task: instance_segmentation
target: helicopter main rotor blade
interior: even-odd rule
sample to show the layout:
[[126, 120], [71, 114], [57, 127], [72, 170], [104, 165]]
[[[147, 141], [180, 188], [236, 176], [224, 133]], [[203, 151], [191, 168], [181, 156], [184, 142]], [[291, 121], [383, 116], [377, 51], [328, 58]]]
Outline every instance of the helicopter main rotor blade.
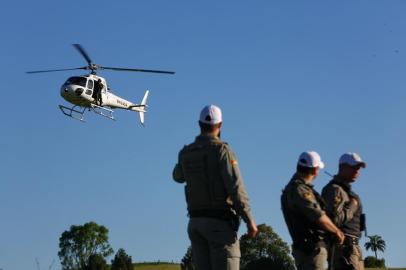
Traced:
[[79, 68], [60, 69], [48, 70], [35, 71], [31, 71], [25, 72], [29, 74], [38, 73], [53, 72], [59, 71], [63, 71], [74, 70], [84, 69], [85, 70], [89, 68], [87, 67], [81, 67]]
[[84, 49], [80, 44], [72, 44], [79, 52], [86, 60], [89, 65], [89, 67], [92, 63], [92, 61], [87, 53]]
[[128, 71], [141, 72], [158, 73], [171, 74], [175, 74], [175, 72], [171, 71], [154, 70], [140, 69], [123, 68], [109, 67], [104, 67], [100, 66], [99, 68], [101, 69], [105, 69], [119, 71]]

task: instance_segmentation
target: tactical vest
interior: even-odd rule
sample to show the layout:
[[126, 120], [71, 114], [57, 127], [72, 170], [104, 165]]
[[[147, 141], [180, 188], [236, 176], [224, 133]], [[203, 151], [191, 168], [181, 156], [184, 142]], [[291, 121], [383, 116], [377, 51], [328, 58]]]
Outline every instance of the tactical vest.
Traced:
[[181, 152], [180, 161], [186, 181], [185, 192], [189, 212], [197, 210], [229, 210], [231, 206], [227, 201], [227, 195], [220, 172], [220, 167], [219, 163], [221, 150], [225, 143], [220, 141], [202, 140], [197, 140], [197, 141], [185, 147]]
[[[281, 198], [281, 202], [283, 214], [290, 234], [292, 238], [293, 242], [293, 248], [300, 250], [306, 253], [311, 253], [316, 247], [320, 245], [324, 245], [325, 232], [316, 224], [310, 221], [299, 209], [295, 207], [290, 198], [294, 192], [296, 192], [298, 185], [302, 184], [299, 179], [294, 179], [284, 188]], [[323, 210], [325, 210], [325, 205], [324, 201], [321, 197], [313, 188], [309, 186], [312, 190], [313, 194]]]
[[358, 198], [359, 200], [358, 199], [359, 206], [357, 210], [354, 214], [352, 219], [347, 221], [343, 224], [339, 224], [339, 228], [343, 231], [344, 234], [348, 234], [360, 238], [361, 236], [361, 232], [363, 229], [361, 227], [362, 205], [358, 195], [353, 192], [350, 187], [338, 181], [331, 180], [329, 184], [333, 185], [333, 184], [337, 185], [345, 191], [349, 197], [349, 198], [354, 197]]

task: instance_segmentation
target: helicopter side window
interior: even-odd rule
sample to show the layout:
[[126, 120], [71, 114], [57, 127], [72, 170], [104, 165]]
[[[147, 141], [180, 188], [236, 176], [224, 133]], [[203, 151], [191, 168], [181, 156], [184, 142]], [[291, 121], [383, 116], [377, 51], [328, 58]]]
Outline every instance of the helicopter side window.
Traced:
[[87, 83], [87, 88], [89, 89], [93, 89], [93, 86], [94, 84], [92, 79], [89, 79]]
[[86, 87], [87, 79], [83, 77], [73, 77], [69, 78], [66, 82], [66, 84], [72, 84], [84, 87]]

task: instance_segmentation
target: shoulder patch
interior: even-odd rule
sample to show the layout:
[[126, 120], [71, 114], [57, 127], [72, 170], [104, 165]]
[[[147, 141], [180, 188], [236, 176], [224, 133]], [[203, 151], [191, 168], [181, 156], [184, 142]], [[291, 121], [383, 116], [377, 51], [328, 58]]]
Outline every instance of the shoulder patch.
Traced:
[[234, 159], [231, 160], [231, 165], [238, 165], [238, 161]]
[[342, 196], [340, 195], [342, 194], [337, 194], [334, 199], [334, 210], [337, 211], [337, 209], [338, 209], [340, 205], [343, 200]]
[[302, 196], [305, 200], [310, 201], [316, 200], [315, 199], [314, 194], [310, 191], [306, 191], [308, 192], [304, 192]]

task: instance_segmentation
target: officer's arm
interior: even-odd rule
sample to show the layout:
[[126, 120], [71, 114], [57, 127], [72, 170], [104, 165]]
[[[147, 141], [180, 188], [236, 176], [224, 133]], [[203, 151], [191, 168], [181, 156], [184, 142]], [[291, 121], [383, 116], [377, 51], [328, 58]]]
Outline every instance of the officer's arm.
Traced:
[[321, 207], [316, 198], [311, 188], [305, 185], [298, 185], [295, 189], [292, 195], [292, 199], [295, 207], [299, 208], [300, 212], [304, 214], [311, 222], [317, 222], [322, 216], [326, 214]]
[[250, 209], [249, 199], [244, 187], [243, 180], [241, 176], [236, 156], [228, 146], [224, 145], [221, 150], [220, 155], [220, 165], [221, 175], [224, 182], [225, 188], [227, 193], [230, 197], [233, 203], [233, 207], [242, 218], [247, 224], [253, 222], [253, 218], [251, 214]]
[[175, 166], [173, 170], [173, 171], [172, 175], [174, 180], [179, 183], [184, 183], [185, 181], [184, 175], [180, 160], [181, 160], [181, 155], [182, 151], [180, 151], [178, 158], [178, 162]]
[[344, 240], [344, 236], [341, 230], [340, 231], [326, 214], [321, 207], [313, 193], [312, 189], [305, 185], [298, 185], [293, 195], [293, 199], [295, 206], [299, 208], [311, 222], [318, 224], [322, 229], [335, 235], [338, 239], [340, 244], [342, 244]]
[[331, 220], [326, 214], [323, 214], [316, 222], [318, 223], [320, 227], [326, 231], [331, 233], [336, 236], [339, 244], [343, 244], [345, 236], [344, 235], [342, 231], [338, 228], [335, 225]]
[[326, 203], [328, 215], [333, 218], [333, 222], [338, 226], [341, 226], [353, 218], [354, 215], [357, 210], [358, 206], [351, 201], [344, 201], [345, 196], [344, 192], [341, 188], [337, 186], [332, 185], [324, 189], [322, 195]]

